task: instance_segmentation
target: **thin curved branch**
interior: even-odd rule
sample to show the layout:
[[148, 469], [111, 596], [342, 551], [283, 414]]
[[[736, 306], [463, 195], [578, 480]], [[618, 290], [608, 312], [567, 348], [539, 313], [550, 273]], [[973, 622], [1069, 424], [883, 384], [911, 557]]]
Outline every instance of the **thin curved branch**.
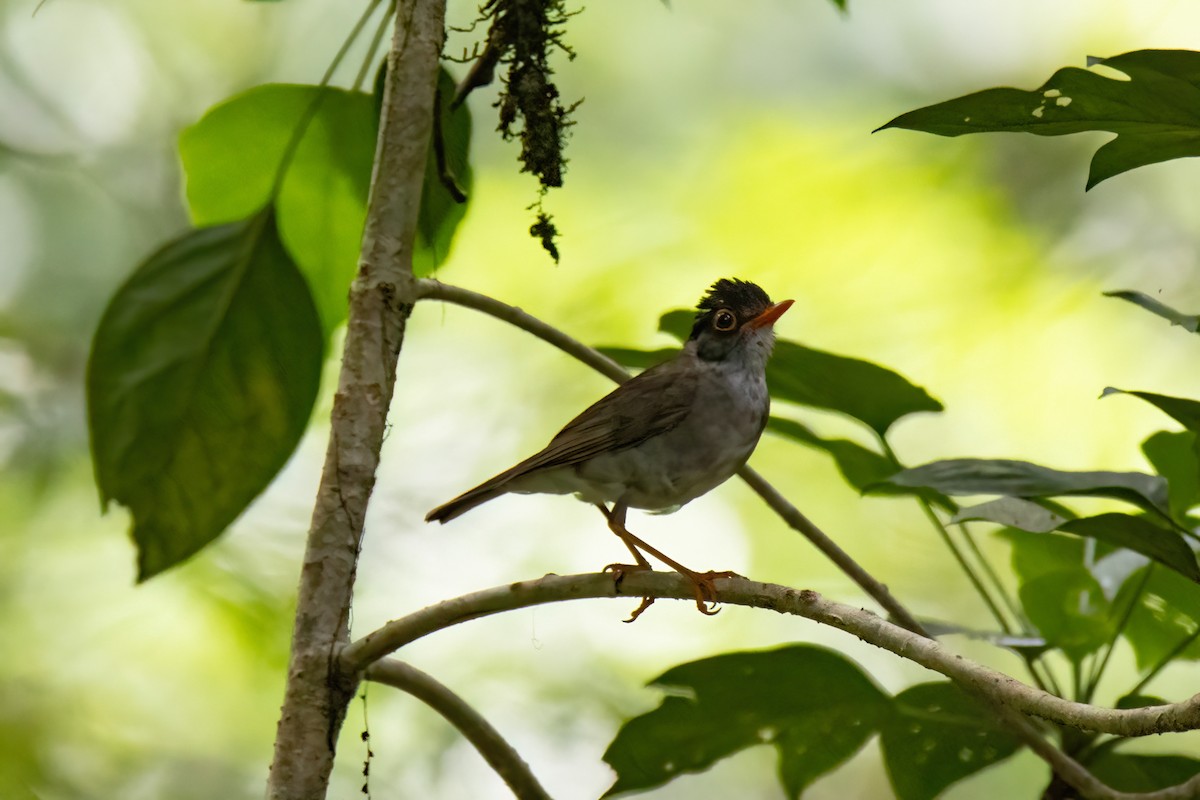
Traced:
[[540, 784], [527, 764], [516, 751], [487, 720], [457, 694], [428, 674], [404, 662], [394, 659], [382, 659], [370, 665], [365, 672], [366, 679], [399, 689], [422, 701], [444, 717], [474, 746], [489, 765], [521, 800], [550, 800], [550, 796]]
[[[763, 608], [804, 617], [837, 628], [952, 679], [965, 689], [972, 690], [1016, 711], [1082, 729], [1127, 737], [1200, 729], [1200, 695], [1170, 705], [1124, 710], [1107, 709], [1069, 701], [1024, 684], [1000, 672], [962, 657], [935, 641], [902, 628], [865, 610], [827, 600], [815, 592], [737, 578], [716, 580], [718, 603]], [[343, 670], [354, 674], [400, 647], [433, 632], [469, 620], [509, 610], [546, 603], [587, 598], [646, 597], [694, 600], [694, 587], [682, 575], [662, 572], [639, 572], [626, 575], [618, 588], [609, 573], [552, 576], [510, 584], [446, 600], [389, 623], [347, 646], [339, 656]]]
[[[632, 376], [617, 362], [520, 309], [479, 293], [430, 279], [418, 280], [417, 293], [421, 299], [436, 299], [480, 311], [523, 330], [556, 347], [618, 383], [622, 383]], [[790, 527], [803, 535], [819, 550], [871, 597], [900, 625], [909, 630], [928, 637], [927, 633], [911, 614], [893, 597], [887, 587], [872, 576], [750, 466], [744, 466], [738, 474]]]

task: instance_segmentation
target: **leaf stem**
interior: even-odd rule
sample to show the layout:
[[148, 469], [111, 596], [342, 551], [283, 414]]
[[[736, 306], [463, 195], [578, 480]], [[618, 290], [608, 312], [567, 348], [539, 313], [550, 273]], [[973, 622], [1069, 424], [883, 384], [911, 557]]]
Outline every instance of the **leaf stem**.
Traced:
[[1197, 640], [1200, 636], [1200, 627], [1196, 630], [1184, 637], [1150, 669], [1151, 670], [1127, 693], [1132, 695], [1140, 693], [1163, 669]]
[[[272, 201], [278, 196], [289, 168], [307, 131], [324, 99], [324, 92], [319, 90], [302, 113], [285, 147], [275, 174], [270, 194]], [[382, 0], [369, 0], [366, 8], [357, 20], [326, 69], [317, 86], [321, 90], [327, 88], [334, 73]]]
[[395, 11], [395, 0], [390, 0], [388, 7], [380, 21], [365, 55], [363, 61], [352, 85], [355, 91], [360, 91], [375, 60], [375, 54], [378, 50], [381, 41], [388, 28], [388, 24], [392, 15]]
[[1106, 668], [1115, 647], [1116, 641], [1125, 629], [1134, 609], [1139, 602], [1151, 577], [1156, 566], [1154, 562], [1150, 562], [1136, 588], [1122, 612], [1119, 622], [1115, 626], [1107, 643], [1102, 657], [1097, 662], [1089, 677], [1082, 698], [1084, 702], [1091, 702], [1100, 680]]

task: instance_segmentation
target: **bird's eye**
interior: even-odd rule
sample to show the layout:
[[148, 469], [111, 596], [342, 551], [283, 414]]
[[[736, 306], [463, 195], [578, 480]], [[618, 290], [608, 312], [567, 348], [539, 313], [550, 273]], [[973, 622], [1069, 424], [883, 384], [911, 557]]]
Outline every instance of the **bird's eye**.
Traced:
[[715, 330], [723, 332], [732, 331], [736, 326], [736, 317], [729, 309], [722, 309], [717, 312], [714, 318], [713, 326]]

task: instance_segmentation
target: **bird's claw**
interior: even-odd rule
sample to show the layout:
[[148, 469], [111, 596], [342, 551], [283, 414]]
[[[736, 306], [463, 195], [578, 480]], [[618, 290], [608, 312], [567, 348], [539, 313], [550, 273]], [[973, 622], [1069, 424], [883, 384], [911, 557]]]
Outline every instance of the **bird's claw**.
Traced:
[[744, 577], [733, 571], [709, 571], [703, 573], [693, 573], [685, 575], [692, 580], [695, 590], [697, 607], [700, 612], [709, 616], [716, 615], [721, 610], [717, 607], [716, 592], [714, 581], [719, 579], [736, 578]]
[[[650, 564], [632, 564], [612, 563], [604, 567], [603, 572], [609, 572], [613, 573], [614, 587], [619, 587], [626, 574], [636, 572], [650, 570]], [[625, 623], [633, 623], [647, 609], [653, 604], [655, 598], [643, 596], [638, 606], [628, 619], [624, 620]]]

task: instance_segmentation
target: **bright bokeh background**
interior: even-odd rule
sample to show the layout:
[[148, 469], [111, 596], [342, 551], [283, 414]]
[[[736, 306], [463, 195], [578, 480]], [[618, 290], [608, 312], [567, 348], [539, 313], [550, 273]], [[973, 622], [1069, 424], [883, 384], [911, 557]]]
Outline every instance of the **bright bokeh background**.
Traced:
[[[546, 199], [561, 232], [562, 263], [555, 267], [527, 235], [534, 182], [515, 170], [516, 145], [497, 142], [488, 93], [474, 99], [476, 191], [453, 253], [438, 276], [514, 303], [590, 343], [656, 346], [659, 313], [692, 304], [716, 277], [744, 276], [797, 303], [778, 328], [782, 336], [890, 366], [931, 391], [948, 410], [903, 421], [893, 443], [909, 464], [949, 456], [1021, 457], [1067, 469], [1146, 469], [1137, 443], [1167, 422], [1150, 407], [1127, 398], [1096, 399], [1106, 385], [1200, 397], [1196, 339], [1100, 292], [1135, 287], [1184, 310], [1200, 309], [1198, 165], [1177, 161], [1118, 177], [1083, 194], [1088, 156], [1104, 135], [1050, 141], [1010, 135], [952, 139], [871, 130], [902, 111], [989, 85], [1037, 86], [1057, 67], [1144, 47], [1200, 48], [1200, 10], [1181, 0], [976, 0], [853, 0], [845, 17], [824, 0], [681, 1], [607, 0], [571, 18], [569, 39], [579, 56], [558, 71], [565, 99], [584, 97], [570, 143], [567, 187]], [[265, 81], [316, 81], [362, 3], [122, 0], [2, 0], [0, 21], [0, 653], [0, 798], [251, 798], [261, 796], [285, 672], [296, 575], [327, 433], [328, 387], [304, 443], [282, 476], [212, 549], [141, 587], [136, 586], [124, 511], [99, 514], [87, 456], [81, 379], [90, 336], [108, 295], [143, 255], [187, 224], [174, 145], [179, 130], [228, 94]], [[420, 306], [408, 330], [383, 466], [371, 511], [354, 615], [356, 633], [439, 599], [548, 572], [591, 571], [623, 555], [594, 510], [563, 497], [504, 497], [441, 530], [421, 522], [425, 510], [525, 456], [607, 388], [606, 381], [520, 332], [457, 307]], [[658, 694], [642, 685], [681, 660], [796, 641], [822, 642], [854, 658], [892, 691], [936, 676], [811, 622], [733, 608], [705, 619], [684, 603], [660, 603], [634, 626], [620, 623], [635, 601], [591, 602], [516, 612], [442, 632], [406, 649], [404, 656], [458, 690], [509, 736], [557, 798], [597, 797], [612, 779], [600, 756], [622, 720], [656, 705]], [[751, 462], [919, 614], [988, 627], [984, 611], [912, 502], [856, 496], [822, 454], [767, 437]], [[670, 517], [634, 516], [630, 526], [688, 565], [737, 571], [865, 604], [857, 589], [733, 482]], [[506, 788], [441, 720], [412, 700], [376, 686], [369, 695], [373, 797], [505, 798]], [[772, 750], [759, 747], [649, 796], [779, 798]], [[1047, 775], [1040, 762], [1024, 754], [951, 789], [948, 797], [1035, 796]], [[851, 764], [812, 787], [811, 798], [887, 796], [874, 741]], [[361, 797], [363, 704], [351, 706], [331, 798]], [[847, 421], [801, 409], [783, 409], [825, 434], [863, 438]], [[1129, 684], [1134, 664], [1120, 649], [1102, 703]], [[1155, 683], [1156, 692], [1176, 699], [1194, 691], [1177, 667]], [[1015, 659], [960, 641], [963, 651], [1013, 671]], [[350, 83], [363, 52], [357, 47], [337, 79]], [[454, 19], [469, 21], [475, 4], [452, 3]], [[1000, 565], [1006, 548], [985, 542]]]

